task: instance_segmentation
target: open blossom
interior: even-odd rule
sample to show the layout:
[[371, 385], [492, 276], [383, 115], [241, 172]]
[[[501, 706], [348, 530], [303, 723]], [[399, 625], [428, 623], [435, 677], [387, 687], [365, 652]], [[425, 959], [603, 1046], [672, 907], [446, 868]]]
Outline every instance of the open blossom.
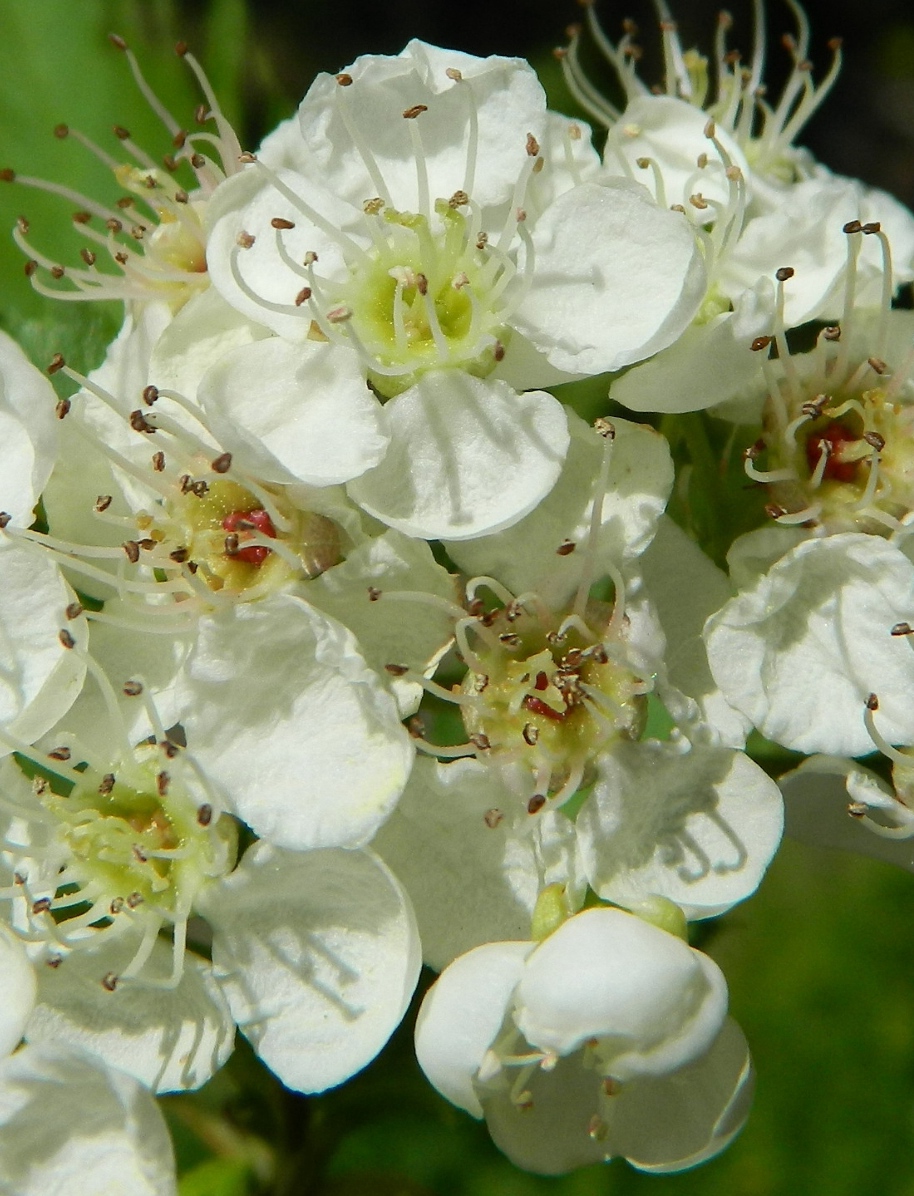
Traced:
[[26, 271], [35, 290], [48, 297], [72, 301], [122, 300], [135, 315], [148, 305], [160, 305], [171, 315], [208, 287], [206, 213], [208, 200], [220, 183], [239, 168], [240, 146], [198, 61], [183, 42], [175, 48], [198, 82], [206, 100], [196, 108], [192, 128], [182, 126], [150, 88], [132, 51], [122, 37], [112, 34], [109, 41], [126, 57], [139, 91], [169, 134], [168, 152], [158, 162], [133, 140], [128, 129], [116, 124], [113, 131], [121, 146], [115, 158], [80, 130], [61, 124], [54, 129], [56, 138], [76, 140], [110, 169], [123, 194], [114, 204], [100, 202], [63, 185], [4, 169], [0, 174], [1, 180], [55, 195], [78, 208], [72, 216], [75, 233], [85, 242], [79, 253], [81, 265], [64, 265], [49, 258], [33, 242], [29, 222], [21, 217], [13, 237], [28, 259]]
[[[61, 731], [56, 748], [28, 753], [51, 779], [37, 778], [32, 786], [12, 763], [3, 764], [5, 900], [8, 926], [23, 938], [38, 973], [37, 1003], [23, 1030], [30, 1044], [61, 1040], [83, 1045], [158, 1092], [197, 1087], [208, 1079], [232, 1051], [236, 1022], [266, 1062], [289, 1087], [312, 1092], [337, 1084], [369, 1062], [402, 1018], [419, 972], [418, 938], [408, 901], [386, 867], [367, 852], [330, 850], [299, 854], [256, 843], [237, 863], [239, 826], [222, 810], [193, 756], [167, 737], [99, 759]], [[193, 947], [200, 917], [210, 923], [211, 960]]]
[[[209, 264], [215, 285], [239, 312], [290, 342], [281, 360], [290, 362], [318, 341], [358, 358], [367, 380], [382, 398], [391, 444], [384, 459], [350, 483], [350, 493], [370, 513], [407, 534], [457, 540], [497, 531], [527, 514], [552, 489], [567, 450], [568, 436], [561, 404], [542, 390], [519, 395], [514, 390], [628, 365], [674, 340], [693, 314], [703, 275], [699, 252], [687, 223], [656, 205], [642, 187], [624, 180], [589, 183], [586, 157], [579, 165], [581, 129], [547, 115], [543, 93], [528, 65], [514, 59], [478, 59], [414, 42], [397, 58], [367, 56], [334, 78], [321, 75], [301, 104], [298, 126], [282, 130], [282, 168], [257, 159], [219, 191]], [[297, 408], [292, 403], [276, 415], [276, 429], [295, 427]], [[195, 330], [187, 319], [182, 332], [192, 341]]]
[[671, 934], [621, 910], [590, 909], [566, 921], [541, 943], [517, 941], [485, 944], [452, 962], [426, 996], [416, 1026], [416, 1052], [427, 1077], [444, 1096], [476, 1117], [484, 1116], [495, 1143], [518, 1165], [543, 1174], [557, 1174], [622, 1155], [641, 1170], [674, 1171], [694, 1165], [723, 1149], [745, 1121], [752, 1090], [752, 1072], [745, 1040], [735, 1023], [726, 1019], [726, 984], [716, 964]]
[[[437, 968], [480, 942], [526, 934], [538, 898], [545, 886], [561, 885], [569, 910], [580, 908], [588, 885], [603, 898], [631, 907], [656, 894], [680, 904], [691, 918], [711, 917], [753, 893], [780, 839], [782, 816], [778, 788], [751, 760], [725, 743], [728, 738], [707, 725], [696, 698], [677, 692], [667, 679], [663, 634], [637, 572], [636, 548], [649, 544], [665, 500], [662, 441], [648, 428], [600, 421], [604, 441], [581, 424], [569, 476], [538, 512], [503, 534], [458, 545], [483, 572], [467, 584], [467, 613], [455, 608], [455, 636], [468, 672], [451, 690], [429, 681], [425, 688], [460, 709], [467, 742], [444, 746], [413, 735], [422, 753], [439, 759], [418, 759], [399, 804], [373, 843], [407, 887], [417, 911], [426, 961]], [[667, 703], [683, 730], [668, 743], [645, 737], [649, 695]], [[700, 621], [691, 630], [693, 653], [676, 674], [698, 696], [708, 670], [698, 653]], [[608, 574], [616, 588], [613, 605], [589, 596], [593, 581]], [[499, 565], [513, 578], [514, 591], [502, 585]], [[525, 556], [511, 550], [516, 538], [528, 548]]]

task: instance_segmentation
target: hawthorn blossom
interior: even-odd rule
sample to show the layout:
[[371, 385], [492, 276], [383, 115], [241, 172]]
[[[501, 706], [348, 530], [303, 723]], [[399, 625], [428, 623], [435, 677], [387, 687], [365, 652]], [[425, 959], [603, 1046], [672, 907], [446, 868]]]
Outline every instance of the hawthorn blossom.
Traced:
[[[29, 1044], [62, 1041], [86, 1047], [157, 1092], [198, 1087], [229, 1057], [237, 1022], [265, 1063], [290, 1087], [315, 1092], [339, 1083], [365, 1065], [378, 1051], [403, 1016], [418, 975], [419, 949], [412, 910], [397, 881], [377, 858], [364, 851], [289, 852], [257, 842], [238, 861], [239, 825], [220, 806], [194, 757], [166, 735], [100, 758], [60, 731], [56, 748], [28, 753], [40, 770], [31, 785], [11, 761], [2, 766], [7, 924], [23, 941], [38, 972], [37, 1000], [23, 1032]], [[203, 917], [210, 929], [199, 941], [212, 957], [193, 948]]]
[[[392, 444], [383, 460], [349, 484], [350, 494], [370, 513], [409, 535], [464, 540], [511, 525], [535, 507], [556, 481], [569, 443], [564, 413], [558, 401], [539, 389], [520, 396], [514, 390], [630, 364], [673, 340], [692, 317], [703, 275], [698, 249], [686, 222], [657, 206], [643, 188], [626, 180], [588, 181], [591, 172], [555, 144], [580, 142], [582, 129], [547, 117], [544, 94], [527, 64], [511, 59], [480, 59], [412, 41], [398, 58], [367, 56], [336, 77], [319, 76], [299, 110], [300, 149], [283, 153], [279, 169], [255, 158], [219, 191], [209, 264], [215, 284], [233, 307], [286, 340], [283, 361], [291, 361], [317, 339], [358, 358], [365, 375], [382, 399]], [[297, 406], [288, 404], [280, 429], [295, 426]], [[543, 146], [552, 147], [556, 162], [546, 162]], [[254, 350], [242, 345], [235, 361]]]
[[540, 943], [517, 941], [485, 944], [453, 961], [426, 995], [416, 1025], [416, 1053], [425, 1074], [442, 1095], [477, 1118], [484, 1117], [494, 1141], [517, 1165], [542, 1174], [561, 1174], [580, 1166], [624, 1155], [638, 1169], [658, 1172], [682, 1170], [714, 1155], [726, 1146], [745, 1121], [752, 1092], [752, 1075], [746, 1042], [736, 1024], [726, 1018], [726, 983], [715, 963], [671, 934], [621, 910], [590, 909], [567, 920]]

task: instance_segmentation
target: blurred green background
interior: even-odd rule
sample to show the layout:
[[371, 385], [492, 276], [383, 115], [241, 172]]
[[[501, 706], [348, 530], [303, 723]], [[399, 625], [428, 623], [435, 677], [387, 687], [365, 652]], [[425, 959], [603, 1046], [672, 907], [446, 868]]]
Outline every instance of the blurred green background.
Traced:
[[[826, 855], [787, 842], [757, 897], [711, 928], [705, 944], [730, 979], [733, 1010], [752, 1043], [759, 1079], [755, 1109], [745, 1132], [723, 1157], [680, 1177], [646, 1177], [617, 1162], [560, 1180], [538, 1180], [516, 1171], [490, 1146], [485, 1130], [435, 1096], [416, 1071], [406, 1026], [378, 1061], [353, 1083], [313, 1101], [284, 1093], [242, 1044], [228, 1067], [201, 1093], [166, 1100], [182, 1173], [181, 1196], [534, 1196], [589, 1196], [650, 1192], [738, 1196], [914, 1194], [914, 878], [873, 862]], [[361, 52], [395, 52], [413, 35], [479, 53], [499, 52], [530, 57], [541, 71], [555, 107], [569, 108], [551, 50], [580, 11], [556, 0], [389, 1], [382, 5], [342, 0], [103, 0], [0, 0], [0, 165], [62, 182], [99, 197], [117, 194], [106, 171], [74, 142], [55, 140], [51, 130], [63, 120], [113, 148], [112, 124], [123, 124], [155, 155], [165, 152], [167, 139], [136, 93], [124, 60], [105, 39], [114, 29], [130, 39], [157, 91], [180, 116], [199, 102], [189, 74], [169, 49], [180, 36], [201, 56], [243, 143], [250, 146], [293, 108], [317, 70], [338, 70]], [[864, 6], [836, 0], [809, 6], [816, 64], [827, 64], [826, 39], [844, 34], [847, 67], [841, 82], [803, 139], [825, 163], [914, 201], [914, 19], [909, 1], [872, 0]], [[119, 311], [90, 304], [52, 304], [30, 291], [19, 251], [0, 235], [0, 324], [20, 337], [40, 365], [59, 349], [87, 368], [117, 327]], [[72, 206], [11, 185], [0, 187], [0, 230], [27, 213], [36, 245], [70, 262], [78, 251], [68, 224]], [[689, 0], [679, 6], [685, 41], [708, 46], [715, 7]], [[786, 66], [777, 36], [791, 25], [787, 7], [775, 4], [770, 15], [773, 87]], [[601, 11], [611, 34], [625, 14], [650, 24], [644, 5], [603, 0]], [[748, 4], [738, 4], [736, 33], [749, 27]]]

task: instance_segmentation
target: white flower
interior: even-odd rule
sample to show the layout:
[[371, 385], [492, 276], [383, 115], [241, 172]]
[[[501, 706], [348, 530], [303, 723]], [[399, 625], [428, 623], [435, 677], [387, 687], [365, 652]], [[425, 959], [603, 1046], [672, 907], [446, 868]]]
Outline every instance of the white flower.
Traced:
[[169, 135], [169, 151], [160, 165], [132, 140], [130, 132], [118, 124], [113, 128], [120, 145], [116, 159], [80, 131], [61, 124], [55, 128], [56, 137], [76, 140], [111, 170], [124, 195], [114, 204], [96, 201], [67, 186], [5, 170], [0, 173], [1, 180], [56, 195], [79, 209], [73, 217], [75, 231], [86, 243], [80, 251], [81, 265], [68, 267], [52, 260], [31, 243], [29, 222], [22, 217], [13, 232], [14, 240], [29, 260], [25, 269], [35, 290], [49, 297], [71, 301], [122, 300], [135, 315], [150, 306], [160, 306], [167, 317], [208, 287], [206, 216], [208, 200], [221, 181], [239, 169], [240, 146], [198, 61], [183, 42], [177, 50], [196, 79], [206, 99], [196, 112], [197, 129], [183, 128], [149, 86], [131, 49], [118, 34], [109, 37], [115, 48], [124, 53], [139, 90]]
[[[367, 510], [408, 534], [459, 540], [499, 530], [527, 514], [557, 479], [568, 442], [560, 405], [542, 390], [519, 398], [513, 387], [541, 386], [571, 375], [616, 369], [671, 343], [693, 316], [704, 282], [699, 252], [686, 222], [654, 203], [643, 187], [625, 180], [591, 183], [593, 163], [574, 148], [582, 139], [580, 127], [546, 116], [544, 96], [529, 67], [516, 60], [476, 59], [412, 42], [398, 58], [365, 57], [337, 77], [319, 76], [299, 110], [303, 153], [292, 153], [283, 132], [280, 170], [257, 160], [220, 190], [209, 263], [216, 285], [237, 309], [295, 344], [317, 338], [356, 354], [375, 391], [391, 400], [386, 412], [393, 443], [384, 461], [351, 485], [351, 493]], [[289, 405], [285, 422], [293, 426], [297, 407]], [[543, 144], [557, 162], [545, 162]]]
[[[37, 1004], [24, 1030], [29, 1043], [63, 1040], [83, 1045], [157, 1091], [192, 1088], [204, 1083], [231, 1053], [236, 1021], [266, 1062], [289, 1087], [314, 1092], [341, 1082], [370, 1061], [402, 1018], [418, 975], [420, 946], [410, 905], [397, 882], [375, 856], [361, 851], [287, 852], [256, 843], [235, 866], [239, 830], [231, 817], [221, 813], [192, 758], [166, 739], [76, 771], [62, 761], [69, 753], [63, 746], [44, 758], [44, 769], [57, 775], [53, 781], [38, 780], [33, 790], [14, 766], [4, 765], [5, 853], [10, 927], [24, 938], [39, 974]], [[212, 964], [192, 947], [197, 915], [210, 923]]]
[[484, 1116], [495, 1142], [518, 1165], [547, 1175], [621, 1155], [646, 1170], [679, 1170], [723, 1150], [745, 1119], [751, 1094], [751, 1068], [743, 1035], [726, 1017], [726, 982], [713, 962], [672, 935], [618, 909], [588, 910], [568, 920], [543, 942], [488, 943], [455, 960], [426, 995], [415, 1030], [418, 1062], [438, 1091], [476, 1117]]
[[66, 1043], [49, 1043], [22, 1049], [0, 1063], [0, 1169], [6, 1190], [19, 1196], [97, 1196], [101, 1193], [128, 1193], [132, 1196], [177, 1196], [174, 1156], [170, 1137], [162, 1114], [150, 1093], [132, 1077], [105, 1065], [97, 1057]]

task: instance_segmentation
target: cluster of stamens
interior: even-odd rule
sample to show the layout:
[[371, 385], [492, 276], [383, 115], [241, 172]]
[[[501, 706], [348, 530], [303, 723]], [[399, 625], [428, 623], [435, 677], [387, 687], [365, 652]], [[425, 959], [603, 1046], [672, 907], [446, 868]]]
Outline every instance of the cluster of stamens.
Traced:
[[[843, 227], [849, 242], [842, 323], [822, 328], [814, 351], [798, 359], [789, 349], [783, 320], [784, 288], [795, 272], [787, 266], [777, 271], [778, 295], [775, 335], [757, 338], [752, 347], [762, 353], [768, 394], [762, 437], [743, 453], [747, 475], [754, 481], [771, 487], [767, 513], [780, 524], [822, 527], [825, 531], [860, 530], [884, 535], [904, 532], [914, 505], [914, 407], [911, 403], [911, 375], [914, 368], [914, 350], [894, 368], [883, 360], [893, 291], [889, 243], [879, 224], [853, 221]], [[864, 357], [850, 347], [860, 316], [854, 309], [857, 258], [862, 236], [878, 236], [883, 252], [883, 292], [881, 308], [869, 331], [871, 351]], [[767, 454], [767, 468], [759, 468], [756, 461]], [[777, 359], [768, 356], [772, 341], [777, 349]]]
[[[54, 136], [76, 140], [109, 169], [125, 194], [111, 205], [100, 203], [65, 186], [4, 169], [0, 179], [54, 195], [79, 206], [73, 217], [74, 228], [86, 243], [80, 251], [82, 266], [63, 266], [36, 249], [29, 239], [30, 222], [21, 216], [12, 235], [27, 259], [25, 270], [34, 288], [41, 294], [65, 300], [166, 300], [176, 310], [196, 292], [208, 285], [204, 217], [207, 198], [224, 178], [239, 169], [240, 147], [197, 60], [182, 42], [175, 49], [199, 82], [206, 100], [195, 111], [196, 130], [183, 129], [153, 92], [125, 40], [111, 34], [112, 44], [126, 55], [138, 88], [171, 137], [171, 151], [158, 163], [135, 142], [128, 130], [117, 124], [113, 131], [131, 161], [118, 161], [78, 129], [58, 124]], [[181, 183], [182, 167], [189, 185]]]
[[[590, 37], [615, 74], [627, 104], [642, 95], [661, 94], [678, 97], [704, 110], [737, 140], [754, 169], [787, 182], [795, 181], [796, 167], [788, 154], [794, 141], [833, 86], [841, 67], [841, 39], [833, 39], [828, 43], [833, 56], [829, 70], [817, 85], [808, 56], [811, 29], [801, 6], [787, 0], [797, 24], [796, 34], [785, 34], [781, 40], [792, 61], [792, 69], [776, 103], [767, 99], [764, 78], [766, 51], [764, 0], [754, 0], [753, 52], [746, 66], [739, 51], [727, 47], [727, 35], [734, 21], [728, 12], [720, 12], [715, 41], [716, 92], [712, 95], [708, 57], [683, 46], [666, 0], [655, 0], [665, 64], [662, 84], [650, 87], [639, 77], [637, 65], [643, 52], [637, 40], [639, 30], [632, 20], [623, 21], [623, 36], [614, 44], [599, 24], [593, 0], [582, 0]], [[623, 114], [591, 81], [580, 57], [581, 27], [569, 28], [569, 45], [557, 51], [569, 89], [586, 112], [604, 127], [613, 128]]]
[[[504, 357], [509, 322], [529, 287], [535, 265], [533, 243], [526, 227], [526, 191], [531, 178], [544, 167], [539, 145], [531, 133], [526, 140], [526, 164], [519, 175], [509, 209], [499, 231], [482, 228], [482, 212], [472, 198], [477, 152], [477, 115], [471, 90], [466, 90], [472, 117], [463, 186], [447, 198], [431, 198], [420, 125], [426, 105], [418, 104], [402, 112], [412, 139], [419, 200], [417, 213], [398, 210], [379, 165], [348, 114], [346, 93], [353, 84], [351, 76], [339, 75], [336, 93], [341, 113], [378, 194], [363, 201], [364, 221], [350, 233], [338, 228], [253, 154], [243, 155], [244, 162], [253, 164], [287, 204], [332, 241], [346, 264], [346, 277], [321, 275], [318, 252], [311, 250], [297, 261], [285, 243], [296, 222], [277, 215], [271, 222], [271, 233], [242, 231], [232, 251], [231, 266], [235, 282], [248, 299], [268, 310], [308, 321], [310, 338], [344, 344], [359, 353], [375, 391], [387, 399], [409, 388], [426, 370], [456, 366], [483, 377]], [[273, 235], [277, 254], [295, 281], [287, 303], [266, 299], [245, 277], [242, 255], [254, 246], [258, 237]], [[459, 70], [446, 72], [457, 87], [463, 81]]]
[[169, 635], [192, 627], [188, 619], [221, 605], [264, 598], [294, 580], [314, 578], [343, 559], [341, 531], [332, 520], [294, 505], [283, 489], [262, 483], [236, 466], [230, 453], [221, 452], [194, 432], [186, 415], [199, 422], [203, 414], [178, 393], [146, 386], [140, 407], [127, 414], [114, 397], [91, 380], [68, 368], [58, 355], [50, 370], [61, 370], [106, 405], [118, 419], [126, 419], [132, 431], [155, 446], [148, 457], [127, 456], [110, 447], [79, 414], [79, 398], [60, 400], [57, 414], [132, 481], [141, 483], [154, 497], [148, 506], [122, 513], [112, 494], [97, 496], [91, 519], [116, 527], [125, 537], [120, 547], [69, 542], [39, 531], [17, 528], [0, 515], [3, 533], [54, 555], [68, 572], [106, 586], [122, 600], [121, 612], [113, 616], [104, 610], [87, 612], [89, 619], [134, 625], [128, 612], [134, 609], [137, 629]]

